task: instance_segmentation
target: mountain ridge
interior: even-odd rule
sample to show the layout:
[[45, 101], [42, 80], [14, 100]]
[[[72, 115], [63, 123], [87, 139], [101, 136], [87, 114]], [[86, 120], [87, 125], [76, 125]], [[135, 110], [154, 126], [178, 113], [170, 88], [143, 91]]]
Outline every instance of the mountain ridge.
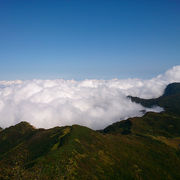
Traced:
[[170, 83], [165, 89], [163, 95], [157, 98], [149, 99], [145, 99], [137, 97], [129, 96], [127, 97], [130, 98], [132, 102], [138, 103], [145, 107], [146, 107], [150, 108], [154, 106], [159, 106], [163, 108], [166, 112], [180, 115], [180, 108], [179, 104], [180, 100], [180, 83]]

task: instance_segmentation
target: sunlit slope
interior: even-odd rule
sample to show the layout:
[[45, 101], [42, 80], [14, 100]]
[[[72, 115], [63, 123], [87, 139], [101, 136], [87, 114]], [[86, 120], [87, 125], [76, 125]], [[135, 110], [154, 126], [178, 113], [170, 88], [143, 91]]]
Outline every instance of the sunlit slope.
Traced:
[[[0, 170], [1, 179], [49, 179], [137, 179], [141, 177], [143, 179], [176, 179], [180, 178], [180, 173], [178, 170], [180, 167], [180, 154], [179, 149], [153, 137], [141, 134], [121, 135], [122, 134], [110, 135], [112, 134], [105, 135], [82, 126], [75, 125], [71, 127], [55, 128], [47, 130], [34, 130], [30, 136], [28, 131], [25, 139], [18, 140], [19, 143], [11, 146], [5, 153], [1, 153]], [[2, 143], [6, 137], [1, 137], [0, 142]], [[11, 128], [16, 129], [18, 125]], [[9, 128], [5, 131], [8, 132]], [[9, 137], [8, 136], [6, 142], [7, 142]]]

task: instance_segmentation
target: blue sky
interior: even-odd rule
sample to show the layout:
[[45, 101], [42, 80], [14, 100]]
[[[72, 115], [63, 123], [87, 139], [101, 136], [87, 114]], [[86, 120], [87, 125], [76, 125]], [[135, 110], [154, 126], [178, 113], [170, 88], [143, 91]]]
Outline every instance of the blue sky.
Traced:
[[130, 78], [134, 77], [141, 78], [150, 78], [165, 71], [175, 65], [180, 64], [180, 1], [178, 0], [82, 0], [32, 0], [28, 1], [22, 0], [0, 0], [0, 80], [29, 79], [37, 78], [46, 79], [60, 78], [71, 79], [77, 79], [77, 80], [89, 78], [105, 79], [118, 78]]

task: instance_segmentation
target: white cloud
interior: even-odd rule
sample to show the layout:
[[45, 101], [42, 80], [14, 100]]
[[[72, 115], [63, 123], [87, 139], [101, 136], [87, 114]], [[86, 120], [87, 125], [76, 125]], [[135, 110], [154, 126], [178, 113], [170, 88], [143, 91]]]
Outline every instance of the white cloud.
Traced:
[[[79, 81], [58, 79], [54, 80], [41, 80], [19, 81], [0, 81], [0, 127], [4, 128], [18, 123], [21, 121], [26, 121], [37, 127], [49, 128], [56, 126], [62, 126], [76, 124], [84, 125], [94, 129], [101, 129], [114, 122], [134, 116], [140, 116], [143, 114], [139, 111], [145, 108], [140, 105], [132, 102], [125, 96], [130, 95], [145, 98], [152, 98], [161, 96], [166, 85], [172, 82], [180, 82], [180, 66], [176, 66], [163, 74], [149, 80], [133, 79], [126, 79], [122, 80], [118, 79], [106, 80], [87, 80]], [[160, 107], [155, 107], [152, 109], [146, 109], [148, 111], [161, 111]]]

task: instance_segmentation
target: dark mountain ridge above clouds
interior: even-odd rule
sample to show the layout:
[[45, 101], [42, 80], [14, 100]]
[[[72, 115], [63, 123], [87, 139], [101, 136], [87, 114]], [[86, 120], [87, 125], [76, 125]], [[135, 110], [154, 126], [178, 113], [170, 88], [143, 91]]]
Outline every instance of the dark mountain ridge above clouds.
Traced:
[[133, 132], [139, 133], [140, 132], [166, 136], [168, 137], [175, 136], [180, 136], [180, 122], [179, 118], [180, 112], [180, 83], [172, 83], [167, 86], [163, 94], [163, 95], [158, 98], [154, 99], [144, 99], [136, 97], [128, 96], [133, 102], [140, 103], [142, 106], [150, 108], [154, 106], [158, 106], [163, 107], [165, 111], [160, 113], [148, 112], [142, 117], [138, 117], [130, 118], [126, 120], [118, 122], [115, 123], [107, 127], [103, 130], [100, 132], [109, 133], [114, 133], [129, 134]]
[[77, 125], [61, 127], [57, 127], [49, 129], [36, 129], [28, 123], [23, 122], [5, 129], [0, 132], [0, 179], [49, 179], [118, 179], [126, 180], [136, 179], [149, 180], [153, 179], [168, 180], [180, 179], [180, 117], [179, 113], [180, 95], [179, 87], [180, 83], [174, 83], [167, 86], [164, 95], [156, 99], [147, 100], [138, 98], [131, 99], [148, 107], [154, 105], [159, 105], [166, 110], [160, 113], [148, 112], [142, 117], [136, 117], [115, 123], [100, 131], [94, 131], [86, 127]]
[[128, 96], [132, 101], [140, 104], [146, 107], [150, 108], [154, 106], [158, 106], [163, 107], [166, 112], [171, 113], [177, 114], [180, 115], [180, 83], [170, 83], [165, 89], [163, 95], [158, 98], [152, 99], [145, 99], [137, 97]]
[[180, 93], [180, 83], [176, 82], [174, 83], [169, 84], [167, 87], [166, 87], [164, 92], [163, 95], [164, 96], [176, 95]]

